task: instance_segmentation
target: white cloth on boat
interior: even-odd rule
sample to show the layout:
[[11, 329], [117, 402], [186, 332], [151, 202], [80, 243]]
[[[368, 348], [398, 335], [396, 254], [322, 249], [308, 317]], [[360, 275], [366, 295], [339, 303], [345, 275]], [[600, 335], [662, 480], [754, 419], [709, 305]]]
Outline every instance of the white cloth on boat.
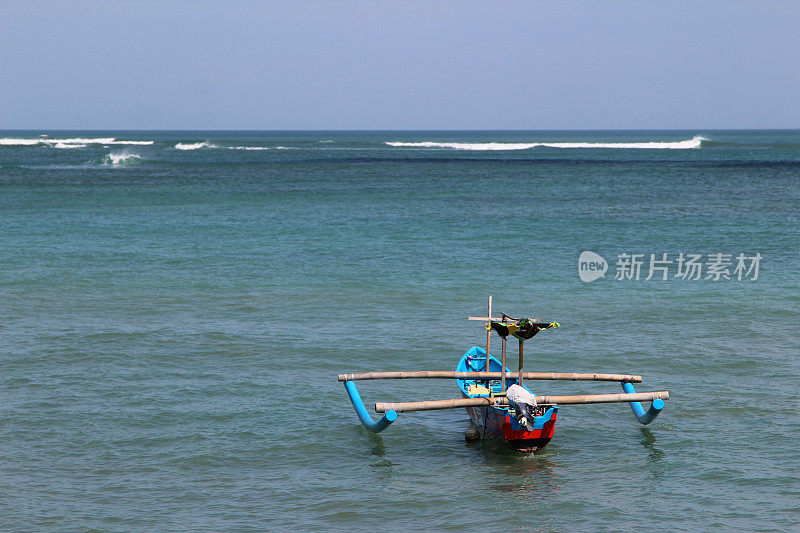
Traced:
[[534, 411], [537, 405], [535, 396], [523, 387], [517, 384], [514, 384], [507, 388], [506, 395], [510, 404], [516, 410], [516, 417], [520, 425], [524, 425], [529, 431], [533, 430], [534, 418]]
[[518, 384], [513, 384], [507, 389], [506, 394], [507, 398], [515, 403], [524, 403], [536, 407], [537, 405], [536, 396]]

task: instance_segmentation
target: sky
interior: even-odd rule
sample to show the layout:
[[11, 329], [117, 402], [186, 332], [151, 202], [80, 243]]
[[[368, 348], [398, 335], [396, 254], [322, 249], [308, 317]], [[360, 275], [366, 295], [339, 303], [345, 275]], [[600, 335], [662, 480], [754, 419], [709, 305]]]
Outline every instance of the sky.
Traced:
[[669, 2], [576, 2], [380, 1], [146, 1], [0, 1], [0, 129], [251, 129], [255, 130], [654, 129], [800, 128], [800, 2], [677, 1]]

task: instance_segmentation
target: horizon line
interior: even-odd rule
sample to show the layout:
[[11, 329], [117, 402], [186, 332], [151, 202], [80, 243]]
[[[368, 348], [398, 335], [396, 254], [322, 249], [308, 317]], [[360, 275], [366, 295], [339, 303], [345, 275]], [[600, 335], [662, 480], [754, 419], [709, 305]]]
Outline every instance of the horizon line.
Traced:
[[662, 132], [715, 131], [800, 131], [800, 127], [795, 128], [620, 128], [552, 129], [545, 128], [541, 129], [257, 129], [213, 128], [209, 129], [193, 128], [176, 128], [172, 129], [158, 128], [153, 129], [139, 128], [128, 129], [122, 128], [0, 128], [0, 132], [39, 132], [43, 131], [60, 132], [74, 132], [78, 131], [97, 132], [127, 131], [132, 132], [324, 132], [328, 133], [337, 132], [612, 132], [645, 132], [658, 131]]

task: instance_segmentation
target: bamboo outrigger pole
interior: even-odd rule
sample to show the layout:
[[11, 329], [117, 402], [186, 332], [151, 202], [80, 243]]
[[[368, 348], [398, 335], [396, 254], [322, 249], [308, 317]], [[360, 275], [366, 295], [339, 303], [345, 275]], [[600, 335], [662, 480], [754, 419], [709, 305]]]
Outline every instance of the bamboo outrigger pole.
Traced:
[[[338, 382], [361, 380], [400, 379], [467, 379], [478, 380], [503, 378], [503, 372], [469, 372], [447, 371], [391, 371], [385, 372], [348, 373], [338, 375]], [[555, 380], [578, 381], [602, 381], [628, 383], [641, 383], [643, 378], [639, 375], [596, 373], [563, 373], [541, 372], [523, 372], [523, 378], [530, 380]]]
[[[664, 400], [669, 399], [669, 391], [657, 391], [655, 392], [588, 395], [556, 396], [541, 395], [536, 397], [537, 404], [542, 405], [592, 404], [603, 403], [619, 403]], [[477, 406], [485, 406], [508, 405], [508, 399], [504, 397], [481, 397], [477, 398], [471, 398], [393, 403], [375, 403], [375, 412], [382, 413], [390, 411], [401, 412], [444, 409]]]

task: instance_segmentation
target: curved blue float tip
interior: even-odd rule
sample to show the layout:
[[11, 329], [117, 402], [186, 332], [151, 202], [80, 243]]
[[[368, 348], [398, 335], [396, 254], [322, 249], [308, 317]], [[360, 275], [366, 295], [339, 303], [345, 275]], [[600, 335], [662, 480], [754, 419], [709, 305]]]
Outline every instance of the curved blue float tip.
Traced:
[[[646, 411], [640, 402], [628, 402], [634, 414], [639, 422], [644, 425], [651, 423], [658, 415], [664, 407], [665, 403], [662, 399], [658, 398], [652, 401], [650, 408]], [[634, 386], [628, 382], [623, 382], [622, 387], [625, 393], [636, 393]]]
[[353, 381], [345, 381], [344, 384], [357, 415], [362, 424], [369, 430], [375, 433], [381, 432], [383, 430], [396, 420], [397, 416], [396, 412], [392, 410], [386, 412], [383, 417], [376, 422], [372, 420], [371, 416], [367, 410]]

